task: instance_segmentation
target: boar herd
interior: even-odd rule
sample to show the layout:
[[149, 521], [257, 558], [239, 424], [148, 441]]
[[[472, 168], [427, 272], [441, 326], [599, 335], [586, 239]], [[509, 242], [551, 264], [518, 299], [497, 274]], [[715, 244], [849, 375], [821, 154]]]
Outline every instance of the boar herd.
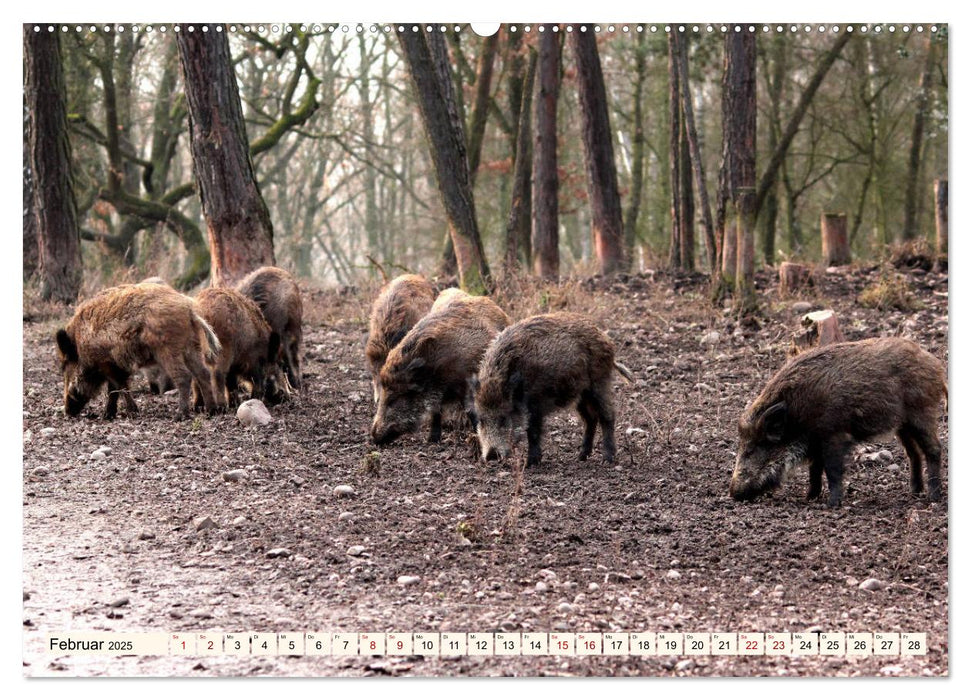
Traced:
[[123, 398], [129, 414], [138, 409], [127, 387], [131, 377], [138, 369], [145, 372], [153, 393], [162, 393], [170, 386], [179, 392], [178, 418], [189, 418], [191, 408], [201, 408], [211, 415], [235, 406], [239, 401], [240, 381], [250, 386], [250, 395], [277, 404], [299, 385], [299, 351], [302, 310], [299, 289], [291, 275], [280, 268], [264, 267], [252, 273], [235, 288], [208, 288], [194, 298], [181, 294], [158, 277], [106, 289], [80, 305], [66, 327], [58, 330], [55, 337], [64, 383], [64, 412], [76, 417], [104, 386], [108, 387], [104, 418], [115, 418], [119, 396]]
[[[541, 463], [544, 419], [557, 410], [574, 406], [585, 429], [578, 459], [590, 457], [599, 425], [604, 462], [616, 460], [613, 372], [633, 382], [631, 371], [616, 359], [613, 342], [586, 315], [565, 312], [537, 315], [514, 322], [492, 299], [449, 287], [438, 294], [426, 278], [408, 273], [386, 283], [372, 305], [365, 354], [376, 406], [369, 437], [380, 446], [427, 426], [428, 442], [441, 441], [443, 410], [458, 407], [477, 436], [482, 461], [505, 460], [526, 434], [528, 468]], [[129, 413], [138, 411], [127, 385], [135, 371], [143, 371], [154, 394], [177, 388], [180, 418], [188, 417], [192, 408], [212, 414], [239, 404], [242, 390], [275, 405], [301, 387], [302, 300], [295, 280], [282, 269], [264, 266], [250, 274], [234, 287], [209, 288], [191, 299], [157, 278], [107, 289], [80, 305], [66, 327], [57, 331], [55, 340], [64, 382], [64, 413], [74, 417], [107, 385], [104, 418], [114, 418], [120, 397]], [[799, 354], [775, 374], [738, 419], [739, 445], [728, 493], [738, 501], [752, 500], [775, 489], [800, 464], [809, 463], [809, 500], [820, 496], [825, 474], [831, 508], [842, 502], [844, 459], [853, 444], [895, 432], [910, 460], [912, 493], [923, 493], [926, 464], [928, 499], [941, 500], [941, 443], [936, 432], [941, 406], [947, 400], [947, 369], [933, 356], [903, 337], [835, 343]]]

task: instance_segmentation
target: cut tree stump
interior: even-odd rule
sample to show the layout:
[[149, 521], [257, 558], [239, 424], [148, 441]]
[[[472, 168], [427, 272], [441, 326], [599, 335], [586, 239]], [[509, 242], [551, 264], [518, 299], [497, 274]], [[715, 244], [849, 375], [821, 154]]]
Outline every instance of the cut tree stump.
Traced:
[[847, 218], [845, 214], [823, 213], [821, 220], [822, 253], [825, 266], [836, 266], [850, 264], [851, 256], [847, 228]]
[[822, 310], [805, 314], [801, 319], [802, 330], [793, 335], [792, 344], [789, 353], [790, 357], [794, 356], [813, 348], [846, 341], [839, 327], [837, 316], [833, 310]]
[[787, 297], [796, 293], [803, 288], [813, 285], [812, 271], [810, 267], [800, 264], [788, 262], [784, 262], [780, 264], [779, 273], [779, 292], [781, 297]]

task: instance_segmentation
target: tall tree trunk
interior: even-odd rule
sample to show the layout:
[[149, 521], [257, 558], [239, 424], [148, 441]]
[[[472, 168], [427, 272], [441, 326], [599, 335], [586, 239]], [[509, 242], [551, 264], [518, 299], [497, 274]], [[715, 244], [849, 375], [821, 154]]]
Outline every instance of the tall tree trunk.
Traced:
[[[536, 51], [531, 51], [524, 81], [520, 86], [521, 104], [517, 121], [517, 132], [513, 184], [513, 188], [506, 230], [506, 248], [504, 269], [507, 274], [513, 274], [518, 268], [521, 249], [529, 256], [531, 246], [523, 244], [529, 242], [532, 202], [531, 198], [532, 150], [532, 96], [537, 60]], [[527, 268], [531, 260], [527, 258], [526, 262]]]
[[453, 92], [445, 40], [439, 31], [428, 33], [403, 32], [397, 34], [413, 82], [433, 162], [454, 248], [461, 287], [473, 293], [484, 293], [490, 285], [490, 276], [477, 226], [466, 152], [466, 145], [462, 123], [456, 107], [456, 98]]
[[939, 267], [948, 260], [948, 237], [949, 233], [948, 220], [948, 206], [949, 202], [948, 193], [948, 178], [938, 178], [934, 182], [935, 218], [937, 266]]
[[35, 274], [38, 264], [38, 242], [36, 220], [34, 214], [34, 203], [33, 173], [30, 161], [31, 154], [30, 145], [30, 126], [31, 117], [27, 106], [26, 85], [25, 88], [23, 111], [23, 164], [22, 168], [23, 180], [23, 202], [22, 211], [23, 233], [23, 279], [25, 283]]
[[[781, 103], [786, 67], [786, 58], [787, 38], [780, 34], [774, 37], [771, 43], [771, 71], [767, 79], [769, 100], [768, 153], [774, 153], [778, 146], [781, 130]], [[765, 209], [761, 218], [762, 224], [762, 247], [765, 265], [773, 266], [776, 243], [776, 229], [778, 218], [778, 181], [769, 186], [764, 205]]]
[[257, 267], [275, 264], [272, 227], [268, 210], [258, 187], [250, 158], [238, 88], [229, 49], [227, 31], [217, 32], [212, 24], [205, 33], [200, 26], [182, 25], [177, 37], [184, 78], [190, 125], [190, 141], [193, 165], [211, 248], [211, 277], [214, 286], [232, 284]]
[[676, 41], [681, 103], [685, 124], [685, 132], [690, 150], [690, 161], [692, 165], [699, 194], [705, 231], [708, 262], [711, 273], [716, 274], [718, 264], [715, 231], [710, 208], [705, 171], [695, 124], [693, 104], [689, 84], [686, 37], [678, 37]]
[[916, 238], [919, 234], [917, 210], [917, 199], [919, 188], [919, 172], [924, 128], [932, 85], [935, 50], [933, 35], [929, 33], [926, 42], [926, 51], [924, 68], [922, 72], [914, 109], [914, 119], [905, 188], [903, 227], [899, 238], [904, 241]]
[[539, 37], [534, 124], [533, 173], [532, 190], [533, 216], [532, 239], [534, 273], [543, 278], [556, 280], [559, 275], [559, 226], [558, 203], [557, 144], [557, 103], [560, 79], [559, 34], [552, 31], [553, 25], [545, 25], [545, 30]]
[[26, 107], [29, 115], [29, 152], [33, 189], [33, 215], [38, 237], [38, 263], [41, 298], [71, 303], [76, 300], [81, 281], [81, 261], [79, 231], [71, 166], [71, 153], [66, 110], [66, 96], [59, 42], [59, 31], [48, 32], [45, 27], [35, 32], [32, 24], [23, 26]]
[[499, 33], [483, 38], [481, 50], [477, 65], [475, 86], [476, 90], [472, 111], [469, 122], [468, 146], [470, 179], [470, 183], [474, 186], [481, 158], [481, 154], [489, 107], [494, 61], [498, 45]]
[[374, 167], [374, 118], [371, 96], [370, 71], [372, 62], [367, 50], [367, 39], [363, 33], [358, 36], [359, 42], [360, 68], [358, 85], [360, 100], [361, 123], [363, 132], [366, 166], [363, 173], [365, 197], [365, 229], [370, 255], [378, 255], [379, 241], [379, 231], [377, 197], [377, 173]]
[[572, 39], [576, 65], [585, 161], [592, 214], [593, 239], [601, 274], [608, 275], [623, 269], [626, 265], [623, 238], [622, 215], [604, 79], [593, 26], [588, 26], [588, 32], [574, 31]]
[[[680, 179], [679, 191], [681, 196], [680, 211], [681, 221], [680, 225], [681, 265], [684, 270], [691, 271], [695, 270], [695, 214], [694, 191], [692, 183], [692, 166], [689, 147], [684, 108], [680, 112], [679, 157], [679, 164], [678, 168]], [[679, 79], [679, 85], [682, 90], [684, 83]]]
[[647, 52], [645, 31], [637, 34], [637, 43], [635, 49], [635, 75], [633, 104], [633, 138], [631, 176], [631, 183], [627, 209], [624, 215], [624, 244], [632, 263], [637, 237], [637, 226], [640, 212], [644, 178], [645, 142], [643, 107], [643, 91], [646, 78], [646, 62]]
[[737, 258], [735, 284], [735, 306], [740, 315], [746, 315], [754, 311], [756, 304], [754, 288], [754, 229], [757, 212], [755, 187], [756, 181], [756, 41], [754, 33], [746, 31], [726, 34], [723, 112], [723, 121], [727, 126], [726, 134], [728, 139], [725, 150], [729, 155], [727, 178], [734, 214], [737, 219]]
[[674, 270], [682, 267], [681, 253], [682, 249], [682, 221], [681, 204], [683, 200], [681, 189], [682, 184], [680, 138], [681, 128], [680, 85], [679, 72], [677, 68], [676, 43], [672, 32], [668, 34], [669, 86], [668, 94], [669, 118], [669, 165], [671, 196], [671, 234], [669, 254], [669, 264]]

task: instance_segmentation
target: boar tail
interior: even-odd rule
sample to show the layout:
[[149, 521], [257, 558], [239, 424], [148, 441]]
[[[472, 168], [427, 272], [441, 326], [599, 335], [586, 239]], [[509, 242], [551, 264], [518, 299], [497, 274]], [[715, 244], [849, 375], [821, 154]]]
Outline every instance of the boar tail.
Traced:
[[632, 383], [635, 380], [630, 370], [623, 364], [614, 360], [614, 366], [618, 371], [627, 381]]
[[212, 362], [216, 360], [222, 349], [221, 344], [218, 338], [212, 328], [207, 321], [197, 314], [194, 314], [196, 321], [200, 324], [205, 335], [206, 343], [206, 347], [204, 350], [205, 357], [208, 361]]

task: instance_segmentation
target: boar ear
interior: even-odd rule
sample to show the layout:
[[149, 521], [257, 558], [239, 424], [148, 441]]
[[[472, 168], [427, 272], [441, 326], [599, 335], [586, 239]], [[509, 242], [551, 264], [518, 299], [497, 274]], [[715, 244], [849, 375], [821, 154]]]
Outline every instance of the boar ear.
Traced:
[[78, 362], [78, 355], [76, 346], [74, 342], [70, 337], [65, 329], [61, 328], [56, 332], [56, 342], [60, 353], [65, 361]]
[[271, 332], [268, 343], [268, 357], [270, 362], [274, 362], [279, 354], [280, 346], [280, 335], [276, 332]]
[[762, 419], [762, 432], [769, 441], [773, 442], [777, 442], [781, 441], [784, 433], [787, 415], [787, 408], [785, 402], [778, 402], [767, 409], [764, 413]]

